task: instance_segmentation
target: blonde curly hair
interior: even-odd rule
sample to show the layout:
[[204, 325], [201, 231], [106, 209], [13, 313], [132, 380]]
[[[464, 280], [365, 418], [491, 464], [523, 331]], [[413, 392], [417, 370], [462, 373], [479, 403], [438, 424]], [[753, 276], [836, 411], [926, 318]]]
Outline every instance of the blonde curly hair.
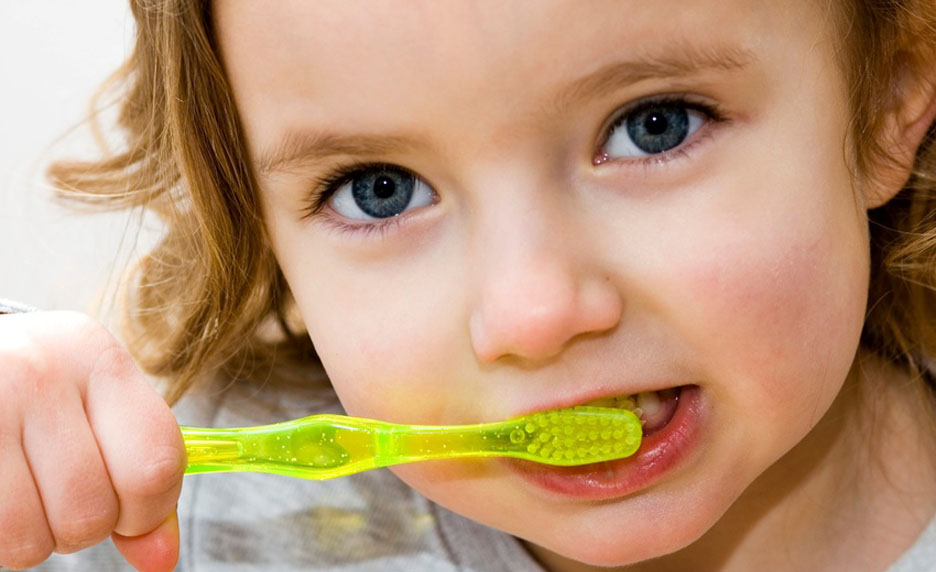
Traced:
[[[197, 380], [218, 372], [279, 377], [299, 365], [317, 362], [314, 350], [297, 317], [289, 290], [267, 244], [258, 202], [257, 184], [250, 167], [243, 131], [218, 53], [212, 25], [211, 4], [206, 0], [131, 0], [137, 27], [135, 49], [124, 65], [101, 87], [97, 101], [114, 92], [121, 99], [118, 122], [127, 143], [123, 149], [95, 161], [58, 161], [49, 167], [46, 175], [66, 199], [105, 208], [143, 207], [159, 214], [168, 231], [156, 247], [136, 265], [123, 304], [122, 331], [125, 343], [147, 373], [169, 380], [167, 400], [173, 403]], [[936, 352], [936, 132], [933, 125], [918, 152], [912, 174], [904, 189], [890, 202], [869, 212], [872, 264], [868, 314], [862, 338], [862, 346], [917, 373], [925, 370], [923, 360]], [[849, 89], [852, 172], [856, 182], [891, 160], [881, 133], [884, 114], [903, 70], [936, 69], [936, 4], [931, 0], [834, 0], [829, 6], [839, 31], [838, 59]]]

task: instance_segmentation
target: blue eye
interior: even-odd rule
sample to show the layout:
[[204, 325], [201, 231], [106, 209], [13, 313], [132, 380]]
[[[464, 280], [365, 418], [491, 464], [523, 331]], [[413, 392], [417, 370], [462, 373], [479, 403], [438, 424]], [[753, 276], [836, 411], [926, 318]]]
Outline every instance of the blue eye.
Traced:
[[397, 216], [411, 209], [432, 204], [435, 194], [430, 187], [414, 175], [400, 168], [391, 166], [373, 166], [359, 169], [346, 177], [345, 182], [336, 187], [328, 201], [332, 209], [340, 215], [350, 219], [359, 220], [384, 219]]
[[[608, 158], [635, 157], [660, 154], [680, 146], [688, 137], [701, 127], [706, 118], [705, 106], [691, 103], [683, 100], [649, 102], [639, 105], [634, 109], [623, 114], [614, 124], [603, 147], [603, 152]], [[703, 108], [701, 112], [697, 107]]]

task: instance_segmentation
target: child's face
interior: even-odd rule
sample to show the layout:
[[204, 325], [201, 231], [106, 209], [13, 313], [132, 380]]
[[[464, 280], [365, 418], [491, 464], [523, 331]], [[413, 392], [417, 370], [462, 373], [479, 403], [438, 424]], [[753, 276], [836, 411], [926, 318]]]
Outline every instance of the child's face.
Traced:
[[[843, 154], [847, 112], [841, 75], [835, 66], [827, 14], [810, 2], [694, 1], [537, 2], [535, 7], [515, 3], [401, 2], [330, 2], [218, 3], [216, 15], [221, 47], [257, 169], [271, 242], [325, 367], [349, 414], [409, 423], [458, 424], [498, 420], [603, 397], [682, 387], [674, 417], [631, 460], [571, 472], [495, 460], [418, 463], [393, 470], [427, 496], [465, 515], [581, 561], [611, 565], [674, 551], [704, 534], [750, 484], [800, 441], [832, 404], [853, 363], [863, 319], [868, 276], [867, 240], [862, 201], [852, 190]], [[318, 211], [311, 206], [313, 189], [340, 168], [358, 164], [390, 164], [341, 179]], [[291, 145], [292, 162], [269, 161], [288, 137], [312, 146]], [[687, 99], [634, 111], [627, 107], [662, 95]], [[689, 52], [715, 61], [679, 68]], [[723, 120], [712, 119], [703, 106], [716, 106]], [[729, 50], [734, 64], [717, 66]]]

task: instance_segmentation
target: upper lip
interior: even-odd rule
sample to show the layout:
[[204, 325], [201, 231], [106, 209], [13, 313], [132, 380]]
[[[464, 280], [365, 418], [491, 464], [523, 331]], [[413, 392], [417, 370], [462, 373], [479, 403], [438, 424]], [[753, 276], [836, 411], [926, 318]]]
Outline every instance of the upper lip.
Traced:
[[544, 396], [552, 399], [541, 401], [537, 400], [516, 411], [512, 417], [517, 417], [542, 411], [565, 408], [580, 405], [598, 399], [638, 394], [644, 392], [652, 392], [679, 387], [685, 384], [663, 381], [651, 382], [622, 386], [600, 386], [589, 391], [579, 392], [556, 399], [556, 395]]

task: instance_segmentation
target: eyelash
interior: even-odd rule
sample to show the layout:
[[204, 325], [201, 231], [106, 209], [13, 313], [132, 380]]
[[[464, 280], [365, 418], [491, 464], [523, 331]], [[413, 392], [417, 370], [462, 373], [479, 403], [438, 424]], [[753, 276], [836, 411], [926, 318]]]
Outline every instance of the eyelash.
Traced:
[[[593, 164], [597, 166], [609, 162], [622, 163], [628, 168], [635, 166], [642, 169], [645, 173], [666, 163], [687, 156], [694, 147], [709, 137], [712, 127], [729, 123], [730, 119], [721, 109], [717, 103], [708, 103], [694, 99], [686, 94], [672, 94], [643, 99], [629, 106], [624, 107], [604, 129], [598, 146], [599, 152], [594, 155]], [[649, 108], [659, 106], [674, 106], [700, 112], [707, 118], [697, 134], [690, 135], [689, 143], [683, 143], [672, 149], [659, 153], [630, 159], [610, 158], [602, 151], [612, 133], [623, 125], [624, 120], [629, 116]]]
[[[357, 175], [370, 170], [389, 168], [409, 173], [409, 171], [398, 166], [381, 163], [365, 162], [352, 162], [345, 165], [340, 166], [320, 177], [316, 177], [306, 200], [307, 205], [302, 212], [301, 219], [306, 220], [320, 214], [330, 197], [342, 186], [350, 181]], [[367, 236], [378, 232], [382, 235], [388, 230], [398, 225], [401, 217], [397, 216], [381, 219], [367, 223], [348, 223], [335, 216], [328, 216], [328, 222], [340, 230], [362, 232]]]
[[[712, 126], [731, 122], [718, 105], [695, 100], [685, 94], [673, 94], [642, 99], [630, 106], [624, 108], [604, 127], [599, 149], [604, 147], [614, 130], [621, 127], [628, 116], [652, 107], [664, 105], [673, 105], [700, 112], [706, 116], [706, 121], [700, 129], [701, 135], [690, 136], [691, 141], [664, 152], [631, 159], [609, 158], [601, 151], [594, 155], [593, 164], [597, 166], [606, 162], [626, 163], [628, 167], [636, 166], [646, 172], [677, 159], [687, 156], [696, 145], [709, 136]], [[343, 185], [349, 182], [357, 175], [368, 170], [384, 168], [389, 168], [410, 172], [400, 166], [360, 161], [340, 166], [314, 180], [301, 219], [308, 219], [320, 214], [330, 197]], [[397, 216], [366, 223], [350, 224], [335, 216], [328, 216], [328, 222], [338, 230], [357, 233], [367, 237], [378, 235], [382, 237], [399, 226], [404, 217]]]

